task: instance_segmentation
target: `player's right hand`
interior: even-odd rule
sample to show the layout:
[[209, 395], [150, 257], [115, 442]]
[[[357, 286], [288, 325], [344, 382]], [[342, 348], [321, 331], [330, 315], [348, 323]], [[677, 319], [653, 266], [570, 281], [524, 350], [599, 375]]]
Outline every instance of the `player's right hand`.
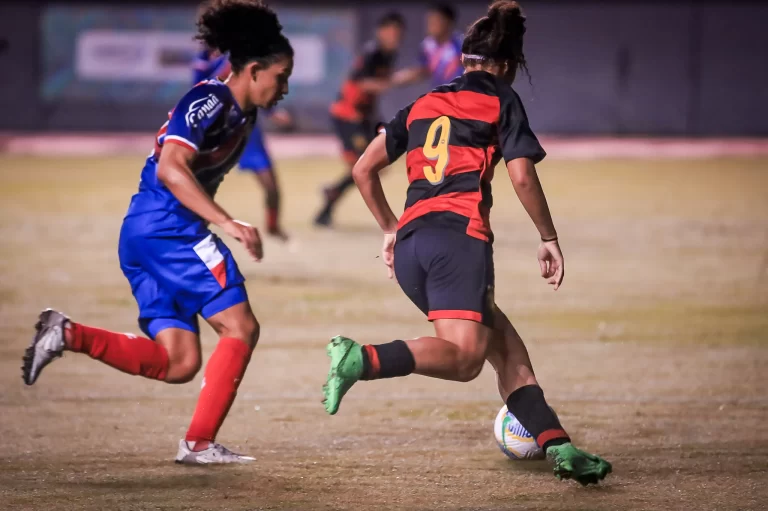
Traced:
[[537, 256], [539, 263], [542, 277], [546, 279], [549, 284], [554, 286], [555, 292], [560, 286], [564, 278], [564, 259], [557, 240], [541, 242], [537, 252]]
[[236, 220], [229, 220], [221, 226], [226, 234], [234, 238], [242, 244], [253, 258], [257, 262], [261, 260], [263, 256], [263, 248], [261, 239], [258, 230], [253, 226], [247, 223]]

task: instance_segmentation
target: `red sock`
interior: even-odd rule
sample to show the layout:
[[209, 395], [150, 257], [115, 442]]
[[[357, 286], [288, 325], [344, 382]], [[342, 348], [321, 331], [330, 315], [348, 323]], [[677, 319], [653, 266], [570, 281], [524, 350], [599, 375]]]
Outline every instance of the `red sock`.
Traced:
[[165, 380], [169, 365], [169, 358], [166, 349], [161, 345], [149, 339], [135, 336], [131, 334], [117, 333], [79, 324], [72, 322], [71, 327], [72, 340], [69, 350], [86, 354], [91, 357], [119, 370], [134, 375], [138, 375], [157, 380]]
[[196, 408], [185, 439], [190, 442], [213, 442], [231, 406], [234, 399], [250, 358], [251, 351], [249, 346], [241, 340], [232, 338], [221, 338], [206, 367], [201, 390]]
[[278, 220], [279, 212], [277, 208], [271, 207], [267, 207], [267, 227], [268, 231], [276, 231], [278, 227]]

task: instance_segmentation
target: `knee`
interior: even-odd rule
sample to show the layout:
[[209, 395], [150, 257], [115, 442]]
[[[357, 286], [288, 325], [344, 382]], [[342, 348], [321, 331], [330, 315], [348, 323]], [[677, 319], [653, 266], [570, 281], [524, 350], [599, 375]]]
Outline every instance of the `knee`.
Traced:
[[196, 351], [190, 351], [169, 356], [169, 366], [167, 376], [165, 381], [168, 383], [187, 383], [193, 380], [202, 367], [202, 361], [200, 353]]
[[484, 353], [477, 350], [462, 350], [457, 369], [457, 380], [461, 382], [469, 382], [477, 378], [482, 371], [485, 360]]
[[233, 338], [241, 340], [250, 346], [251, 349], [255, 348], [260, 336], [260, 325], [253, 314], [247, 314], [231, 325], [222, 325], [218, 330], [219, 336], [223, 338]]

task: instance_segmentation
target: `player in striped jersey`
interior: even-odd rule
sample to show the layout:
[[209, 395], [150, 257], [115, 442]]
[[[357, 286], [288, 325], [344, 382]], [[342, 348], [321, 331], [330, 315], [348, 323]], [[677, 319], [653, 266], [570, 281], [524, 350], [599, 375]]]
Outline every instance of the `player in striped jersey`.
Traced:
[[377, 110], [377, 97], [393, 85], [391, 78], [393, 67], [401, 41], [405, 23], [400, 13], [390, 12], [378, 20], [375, 40], [366, 44], [358, 56], [349, 76], [343, 83], [337, 100], [329, 107], [334, 129], [343, 149], [343, 157], [348, 166], [342, 178], [323, 189], [324, 205], [315, 217], [315, 224], [319, 226], [331, 226], [333, 221], [333, 212], [339, 200], [354, 183], [351, 173], [351, 168], [376, 134]]
[[65, 351], [82, 353], [126, 373], [175, 384], [190, 382], [201, 368], [201, 355], [198, 314], [206, 320], [221, 338], [206, 367], [199, 399], [185, 438], [179, 442], [176, 462], [187, 464], [241, 463], [255, 459], [234, 453], [214, 441], [234, 399], [259, 336], [259, 325], [249, 304], [242, 275], [229, 249], [208, 227], [212, 223], [242, 244], [256, 261], [263, 256], [258, 230], [233, 218], [213, 199], [221, 181], [237, 162], [256, 121], [257, 109], [273, 107], [288, 91], [288, 80], [293, 68], [293, 51], [274, 12], [258, 0], [213, 0], [203, 9], [198, 22], [198, 39], [229, 57], [233, 72], [227, 81], [207, 80], [192, 88], [179, 102], [156, 137], [153, 150], [146, 161], [137, 193], [133, 196], [121, 229], [118, 251], [121, 268], [129, 282], [139, 309], [139, 326], [147, 337], [112, 332], [73, 322], [63, 314], [49, 309], [40, 314], [37, 332], [24, 356], [23, 379], [28, 386], [34, 384], [43, 369]]
[[[412, 373], [455, 381], [469, 381], [477, 377], [487, 359], [497, 372], [499, 392], [510, 410], [548, 455], [557, 478], [573, 478], [582, 484], [596, 483], [612, 471], [609, 462], [575, 447], [547, 402], [534, 374], [526, 348], [512, 324], [494, 302], [493, 235], [488, 218], [492, 204], [491, 187], [495, 166], [503, 158], [518, 196], [542, 237], [537, 254], [542, 275], [557, 291], [564, 277], [564, 262], [551, 216], [534, 165], [546, 155], [530, 128], [522, 103], [511, 87], [518, 69], [526, 69], [523, 47], [525, 20], [516, 1], [498, 0], [469, 29], [462, 48], [465, 74], [446, 85], [440, 86], [399, 112], [367, 149], [352, 172], [363, 197], [385, 234], [382, 259], [407, 296], [434, 322], [436, 336], [362, 346], [345, 337], [335, 337], [327, 348], [332, 363], [324, 390], [326, 412], [335, 414], [345, 393], [356, 381], [405, 376]], [[377, 173], [405, 153], [409, 183], [405, 211], [398, 221], [387, 202]]]

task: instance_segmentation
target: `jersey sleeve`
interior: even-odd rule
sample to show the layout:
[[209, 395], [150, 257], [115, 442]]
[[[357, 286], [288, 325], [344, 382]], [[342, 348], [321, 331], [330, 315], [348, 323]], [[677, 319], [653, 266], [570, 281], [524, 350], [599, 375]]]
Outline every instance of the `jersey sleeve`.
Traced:
[[360, 80], [376, 76], [376, 70], [381, 64], [381, 53], [377, 50], [375, 46], [369, 44], [365, 46], [363, 50], [358, 56], [352, 71], [351, 78], [353, 80]]
[[215, 84], [203, 84], [195, 87], [188, 92], [177, 105], [171, 115], [163, 143], [173, 143], [185, 146], [197, 152], [201, 146], [207, 132], [216, 122], [219, 116], [223, 111], [227, 98], [224, 93], [226, 88]]
[[545, 158], [546, 154], [530, 127], [524, 107], [517, 93], [508, 86], [501, 85], [499, 90], [500, 108], [498, 128], [499, 144], [505, 162], [520, 158], [529, 158], [536, 164]]
[[390, 163], [394, 162], [407, 151], [408, 143], [408, 131], [407, 120], [411, 110], [412, 104], [397, 113], [389, 123], [385, 124], [383, 128], [386, 135], [386, 145], [387, 155]]

